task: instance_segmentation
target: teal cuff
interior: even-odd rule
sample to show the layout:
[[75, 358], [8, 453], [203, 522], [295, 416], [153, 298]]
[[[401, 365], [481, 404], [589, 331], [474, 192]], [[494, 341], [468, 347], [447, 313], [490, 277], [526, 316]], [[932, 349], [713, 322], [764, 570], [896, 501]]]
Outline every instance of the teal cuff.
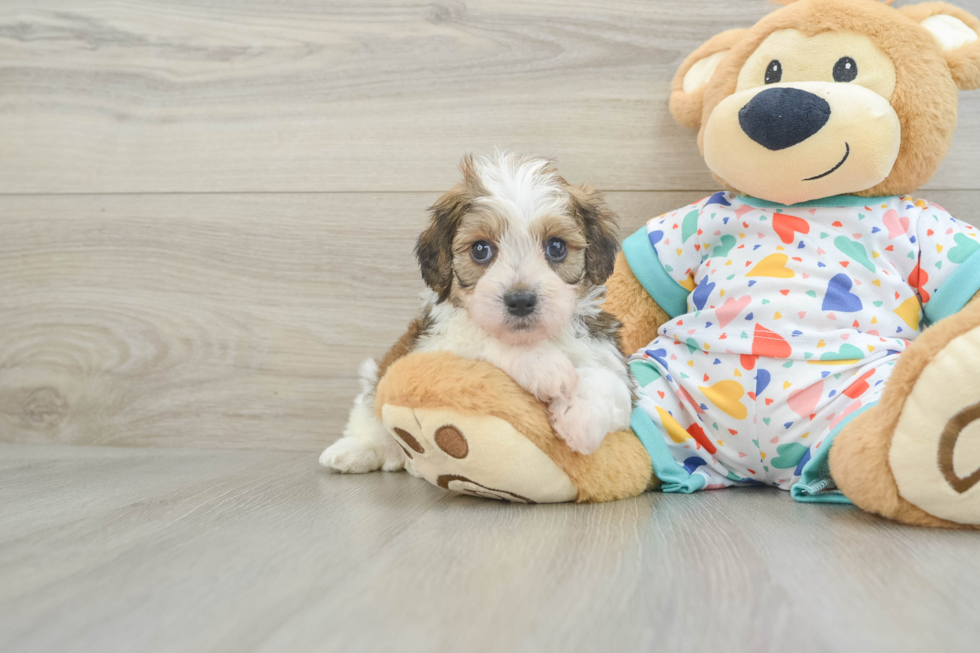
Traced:
[[701, 474], [690, 474], [671, 454], [660, 430], [645, 411], [639, 407], [635, 407], [632, 413], [631, 420], [631, 428], [646, 449], [651, 458], [654, 472], [660, 482], [660, 488], [663, 492], [682, 493], [687, 494], [703, 489], [707, 483], [707, 479]]
[[687, 313], [687, 301], [690, 291], [684, 288], [667, 273], [659, 259], [653, 246], [650, 242], [646, 228], [643, 227], [623, 241], [623, 250], [630, 268], [636, 278], [657, 304], [673, 318]]
[[980, 251], [977, 251], [959, 266], [933, 295], [929, 302], [925, 303], [924, 310], [926, 318], [930, 323], [934, 323], [961, 310], [980, 289]]
[[863, 406], [840, 421], [825, 439], [822, 445], [806, 464], [802, 471], [800, 480], [789, 489], [793, 499], [799, 502], [852, 504], [852, 502], [837, 488], [833, 481], [829, 464], [829, 454], [833, 440], [853, 419], [876, 405], [877, 402]]

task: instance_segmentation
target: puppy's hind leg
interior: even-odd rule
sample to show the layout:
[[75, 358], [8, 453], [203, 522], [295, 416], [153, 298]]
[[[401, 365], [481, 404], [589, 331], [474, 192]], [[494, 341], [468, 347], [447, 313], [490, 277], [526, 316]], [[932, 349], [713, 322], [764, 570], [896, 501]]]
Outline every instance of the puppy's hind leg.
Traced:
[[378, 470], [389, 471], [397, 471], [405, 467], [406, 457], [395, 440], [391, 437], [374, 413], [374, 392], [377, 380], [378, 367], [375, 361], [368, 359], [362, 365], [360, 369], [362, 392], [355, 398], [346, 427], [341, 438], [324, 450], [319, 459], [322, 466], [344, 473], [364, 473]]

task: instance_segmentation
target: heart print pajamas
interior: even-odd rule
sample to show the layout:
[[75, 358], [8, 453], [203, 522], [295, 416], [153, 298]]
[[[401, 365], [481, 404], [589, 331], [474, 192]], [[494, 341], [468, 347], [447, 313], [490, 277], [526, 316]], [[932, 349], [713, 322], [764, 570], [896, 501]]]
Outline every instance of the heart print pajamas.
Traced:
[[955, 220], [938, 205], [907, 197], [868, 198], [839, 196], [786, 207], [721, 191], [688, 207], [655, 218], [624, 242], [625, 255], [637, 279], [671, 318], [651, 343], [630, 357], [630, 365], [642, 391], [631, 424], [651, 456], [664, 490], [679, 492], [763, 483], [788, 490], [800, 501], [847, 501], [834, 487], [826, 460], [832, 438], [855, 416], [875, 404], [899, 356], [925, 326], [959, 310], [980, 288], [980, 236], [975, 228]]

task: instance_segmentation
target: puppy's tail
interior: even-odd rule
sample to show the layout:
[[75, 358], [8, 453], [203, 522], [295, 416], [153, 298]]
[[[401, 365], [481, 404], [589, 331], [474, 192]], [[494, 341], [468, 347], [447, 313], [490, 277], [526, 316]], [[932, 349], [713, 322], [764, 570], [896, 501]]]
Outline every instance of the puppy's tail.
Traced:
[[359, 379], [362, 390], [362, 392], [368, 395], [373, 395], [375, 389], [378, 381], [378, 373], [379, 369], [378, 364], [373, 358], [367, 358], [361, 364], [359, 368]]

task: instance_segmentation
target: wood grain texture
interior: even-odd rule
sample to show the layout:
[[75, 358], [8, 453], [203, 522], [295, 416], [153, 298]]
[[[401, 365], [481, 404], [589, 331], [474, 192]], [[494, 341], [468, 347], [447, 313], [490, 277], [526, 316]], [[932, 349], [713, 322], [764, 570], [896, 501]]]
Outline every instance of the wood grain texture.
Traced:
[[[136, 446], [235, 447], [318, 451], [340, 435], [352, 399], [358, 390], [355, 370], [365, 357], [382, 355], [414, 315], [422, 285], [411, 248], [435, 194], [396, 194], [15, 196], [0, 199], [0, 441]], [[610, 206], [621, 216], [621, 232], [628, 235], [650, 218], [704, 197], [703, 192], [609, 193]], [[979, 192], [933, 192], [929, 197], [965, 219], [979, 222], [972, 212], [980, 203]]]
[[452, 495], [403, 473], [345, 477], [317, 470], [315, 456], [297, 453], [83, 448], [0, 444], [0, 649], [8, 653], [84, 652], [419, 651], [727, 651], [732, 652], [973, 651], [980, 631], [976, 616], [980, 571], [973, 534], [910, 528], [888, 523], [851, 507], [795, 504], [785, 493], [770, 489], [739, 489], [674, 496], [655, 493], [611, 504], [519, 506]]
[[[0, 198], [3, 233], [0, 257], [0, 441], [156, 446], [253, 447], [313, 451], [338, 438], [357, 387], [356, 369], [365, 356], [382, 356], [415, 314], [422, 285], [411, 249], [435, 194], [413, 194], [74, 196]], [[631, 226], [643, 222], [641, 217], [691, 200], [691, 194], [634, 194], [615, 198]]]
[[[674, 124], [667, 112], [669, 81], [683, 58], [714, 33], [736, 26], [749, 26], [774, 8], [768, 0], [697, 0], [692, 2], [559, 0], [477, 0], [430, 3], [384, 0], [319, 3], [306, 0], [128, 0], [123, 3], [79, 3], [72, 0], [4, 0], [0, 12], [0, 193], [275, 191], [436, 191], [449, 187], [455, 162], [465, 151], [485, 152], [497, 147], [557, 156], [569, 177], [590, 179], [610, 190], [691, 190], [715, 185], [698, 155], [693, 133]], [[963, 94], [957, 141], [931, 188], [979, 189], [975, 169], [980, 156], [980, 93]], [[980, 0], [959, 0], [958, 5], [980, 15]]]

